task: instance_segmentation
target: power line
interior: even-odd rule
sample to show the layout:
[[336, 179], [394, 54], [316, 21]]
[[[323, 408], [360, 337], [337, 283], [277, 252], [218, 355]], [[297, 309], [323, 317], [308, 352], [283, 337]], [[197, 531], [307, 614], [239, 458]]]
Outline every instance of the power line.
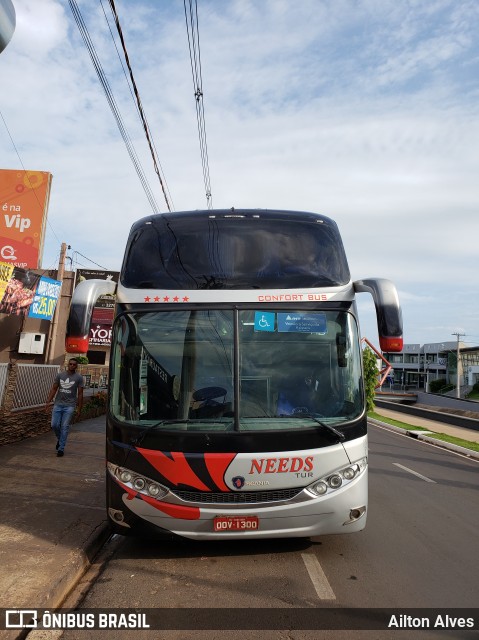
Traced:
[[[109, 0], [110, 6], [123, 50], [131, 81], [136, 99], [137, 108], [145, 133], [153, 161], [155, 172], [157, 174], [168, 210], [171, 211], [172, 207], [167, 192], [168, 188], [166, 184], [166, 179], [161, 175], [160, 170], [161, 166], [158, 159], [156, 149], [153, 142], [150, 130], [142, 104], [139, 93], [130, 63], [123, 34], [114, 0]], [[122, 65], [126, 78], [126, 74], [122, 63]], [[112, 33], [112, 38], [115, 43], [114, 39]]]
[[93, 65], [103, 89], [109, 105], [117, 124], [119, 130], [141, 183], [151, 207], [154, 213], [159, 213], [160, 210], [148, 182], [133, 144], [124, 124], [119, 110], [97, 54], [88, 32], [87, 28], [77, 4], [76, 0], [69, 0], [70, 7], [79, 30], [89, 54]]
[[[208, 209], [212, 209], [212, 199], [206, 133], [206, 127], [204, 114], [203, 91], [202, 83], [201, 62], [197, 0], [184, 0], [184, 4], [185, 18], [188, 40], [190, 60], [192, 72], [194, 92], [196, 104], [196, 110], [199, 138], [200, 150], [207, 204]], [[189, 5], [189, 12], [187, 9], [187, 1]], [[193, 1], [195, 6], [193, 10]]]
[[[107, 271], [108, 269], [105, 267], [97, 263], [85, 256], [81, 253], [80, 252], [75, 250], [73, 253], [73, 256], [77, 255], [79, 255], [83, 258], [87, 260], [93, 264], [99, 267], [103, 270]], [[78, 264], [80, 262], [77, 260], [74, 261]], [[72, 258], [72, 264], [73, 262], [73, 257]]]

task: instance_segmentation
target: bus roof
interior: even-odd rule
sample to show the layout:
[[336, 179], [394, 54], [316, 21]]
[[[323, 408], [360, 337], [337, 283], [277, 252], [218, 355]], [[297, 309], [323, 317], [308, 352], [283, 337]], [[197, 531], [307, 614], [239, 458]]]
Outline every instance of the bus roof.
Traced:
[[123, 286], [130, 288], [185, 289], [286, 289], [290, 288], [336, 286], [347, 284], [351, 280], [344, 249], [337, 225], [331, 218], [315, 213], [280, 210], [232, 209], [205, 210], [152, 215], [141, 219], [132, 226], [126, 249], [121, 276]]

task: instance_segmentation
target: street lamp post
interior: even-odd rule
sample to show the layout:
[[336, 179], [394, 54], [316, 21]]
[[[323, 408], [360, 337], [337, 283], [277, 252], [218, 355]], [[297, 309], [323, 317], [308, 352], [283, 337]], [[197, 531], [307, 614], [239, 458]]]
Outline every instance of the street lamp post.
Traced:
[[456, 398], [460, 398], [460, 373], [459, 369], [460, 363], [460, 341], [459, 343], [460, 336], [464, 336], [465, 334], [457, 332], [451, 334], [457, 336], [457, 341], [456, 356], [457, 360], [456, 367]]

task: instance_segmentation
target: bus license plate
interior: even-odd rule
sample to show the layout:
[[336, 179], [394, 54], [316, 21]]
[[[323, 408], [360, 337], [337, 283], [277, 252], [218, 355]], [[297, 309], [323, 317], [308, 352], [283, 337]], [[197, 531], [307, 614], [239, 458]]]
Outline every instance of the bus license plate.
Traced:
[[214, 532], [241, 531], [254, 531], [259, 529], [259, 518], [256, 516], [218, 516], [214, 518]]

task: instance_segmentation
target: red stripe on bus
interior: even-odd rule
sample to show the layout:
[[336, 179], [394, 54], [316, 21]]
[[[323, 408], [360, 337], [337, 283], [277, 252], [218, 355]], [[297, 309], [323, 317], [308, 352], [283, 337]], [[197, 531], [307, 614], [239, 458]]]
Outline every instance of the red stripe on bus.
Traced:
[[204, 491], [211, 491], [194, 472], [189, 465], [185, 454], [180, 452], [170, 452], [171, 458], [160, 451], [137, 448], [140, 454], [144, 456], [149, 463], [165, 478], [171, 482], [174, 486], [184, 485]]
[[137, 491], [132, 489], [115, 479], [122, 489], [126, 491], [128, 495], [128, 500], [132, 500], [136, 498], [141, 499], [158, 510], [176, 519], [197, 520], [200, 518], [200, 509], [197, 507], [191, 507], [161, 502], [152, 497], [142, 494]]
[[220, 491], [230, 491], [230, 488], [224, 483], [224, 477], [229, 466], [236, 456], [236, 453], [222, 454], [211, 454], [205, 453], [204, 457], [207, 468], [213, 480]]

